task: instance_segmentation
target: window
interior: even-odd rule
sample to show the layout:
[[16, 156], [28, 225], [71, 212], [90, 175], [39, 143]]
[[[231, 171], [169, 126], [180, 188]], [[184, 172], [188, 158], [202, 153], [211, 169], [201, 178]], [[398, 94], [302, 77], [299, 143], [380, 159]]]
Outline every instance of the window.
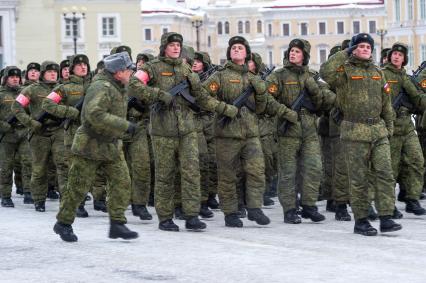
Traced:
[[257, 33], [262, 33], [262, 22], [263, 21], [259, 20], [257, 22]]
[[76, 21], [74, 24], [70, 19], [66, 19], [65, 22], [65, 37], [71, 38], [69, 37], [74, 37], [74, 32], [77, 37], [80, 38], [80, 27], [79, 22], [81, 21]]
[[209, 47], [211, 47], [211, 38], [210, 34], [207, 38], [208, 43], [207, 41], [208, 48]]
[[360, 33], [360, 21], [353, 21], [353, 33], [356, 34]]
[[102, 35], [105, 37], [112, 37], [116, 36], [116, 18], [114, 17], [106, 17], [102, 18]]
[[217, 26], [218, 34], [218, 35], [222, 35], [222, 22], [218, 22]]
[[268, 36], [272, 36], [272, 24], [269, 23], [268, 26]]
[[420, 19], [422, 20], [426, 19], [426, 0], [420, 0]]
[[241, 34], [243, 33], [243, 23], [244, 22], [240, 21], [238, 23], [238, 33]]
[[409, 20], [413, 20], [414, 16], [413, 7], [413, 0], [408, 0], [407, 3], [407, 19]]
[[394, 0], [394, 19], [396, 22], [400, 22], [400, 0]]
[[150, 41], [152, 40], [151, 29], [145, 29], [145, 41]]
[[422, 62], [426, 60], [426, 45], [423, 44], [421, 47], [421, 60]]
[[290, 36], [290, 25], [288, 23], [284, 23], [282, 26], [282, 32], [283, 36]]
[[342, 21], [338, 21], [337, 24], [337, 34], [344, 34], [344, 22]]
[[225, 34], [229, 34], [230, 32], [230, 28], [229, 23], [227, 20], [225, 23]]
[[406, 65], [413, 66], [414, 64], [414, 53], [413, 46], [410, 45], [408, 49], [408, 64]]
[[304, 36], [308, 35], [308, 27], [307, 23], [301, 23], [300, 26], [300, 33], [303, 37]]
[[376, 32], [376, 21], [369, 21], [369, 33], [375, 34]]
[[319, 52], [319, 63], [322, 64], [327, 60], [327, 50], [325, 49], [320, 49]]
[[245, 33], [250, 33], [250, 23], [251, 22], [247, 21], [245, 23]]
[[320, 32], [317, 32], [321, 35], [325, 35], [326, 33], [326, 23], [324, 22], [319, 22], [318, 25], [318, 31]]

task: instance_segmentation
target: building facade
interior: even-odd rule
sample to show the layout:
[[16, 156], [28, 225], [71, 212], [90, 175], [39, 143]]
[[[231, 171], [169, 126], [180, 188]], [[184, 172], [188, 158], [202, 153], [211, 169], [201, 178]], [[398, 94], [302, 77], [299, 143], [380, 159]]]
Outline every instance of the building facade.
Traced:
[[19, 0], [0, 0], [0, 69], [8, 65], [16, 65], [16, 22], [19, 16], [18, 11]]

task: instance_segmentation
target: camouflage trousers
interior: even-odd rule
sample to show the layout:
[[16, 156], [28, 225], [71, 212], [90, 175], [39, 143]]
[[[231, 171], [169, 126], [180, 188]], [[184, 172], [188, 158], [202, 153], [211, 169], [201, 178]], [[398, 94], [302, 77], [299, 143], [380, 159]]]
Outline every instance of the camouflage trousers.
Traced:
[[274, 182], [278, 173], [278, 145], [276, 139], [273, 134], [269, 135], [265, 135], [260, 138], [264, 157], [265, 167], [265, 192], [268, 193], [271, 188], [274, 184]]
[[[23, 188], [22, 171], [21, 160], [20, 155], [15, 155], [13, 169], [13, 181], [17, 189], [18, 188]], [[27, 157], [30, 161], [30, 167], [31, 165], [31, 157], [29, 149], [29, 145], [28, 148], [28, 157]], [[30, 173], [29, 180], [30, 182], [31, 175], [31, 170]], [[30, 183], [28, 184], [28, 188], [30, 187]]]
[[208, 186], [209, 194], [213, 194], [213, 195], [217, 194], [217, 169], [216, 154], [215, 131], [215, 119], [216, 119], [214, 114], [209, 113], [201, 116], [201, 120], [203, 125], [203, 133], [207, 144], [208, 160]]
[[147, 132], [145, 128], [141, 128], [135, 136], [134, 136], [130, 142], [123, 142], [124, 151], [131, 179], [131, 204], [138, 205], [147, 205], [151, 187], [151, 174], [149, 150], [148, 143]]
[[[419, 140], [422, 150], [422, 152], [424, 160], [426, 160], [426, 130], [420, 129], [419, 128], [418, 133], [417, 131]], [[423, 188], [425, 187], [426, 181], [426, 174], [425, 169], [426, 171], [426, 166], [424, 166], [424, 170]]]
[[178, 137], [171, 137], [151, 136], [155, 161], [155, 207], [160, 222], [168, 219], [172, 219], [174, 210], [175, 180], [177, 170], [179, 170], [180, 176], [180, 183], [182, 195], [181, 199], [183, 210], [185, 216], [197, 216], [200, 209], [200, 176], [197, 132], [192, 132], [184, 136]]
[[330, 143], [331, 147], [332, 165], [332, 198], [337, 204], [345, 204], [349, 202], [350, 198], [348, 183], [348, 170], [346, 161], [345, 156], [343, 144], [339, 136], [335, 137], [332, 137]]
[[63, 129], [58, 129], [53, 132], [51, 136], [34, 135], [30, 142], [30, 148], [32, 160], [31, 191], [35, 202], [45, 201], [48, 187], [48, 170], [50, 157], [52, 159], [55, 166], [58, 180], [59, 191], [61, 194], [67, 182], [68, 166], [64, 159], [64, 136]]
[[324, 136], [320, 136], [320, 142], [322, 162], [322, 176], [320, 185], [321, 189], [321, 195], [322, 199], [331, 200], [333, 199], [333, 156], [332, 145], [333, 139], [332, 137], [323, 135]]
[[100, 171], [105, 173], [107, 184], [106, 188], [107, 192], [107, 207], [110, 219], [122, 223], [126, 223], [125, 211], [129, 205], [130, 197], [130, 178], [128, 169], [123, 153], [118, 160], [110, 161], [100, 161], [87, 159], [81, 156], [73, 155], [68, 177], [68, 183], [62, 195], [59, 211], [56, 218], [60, 222], [66, 224], [72, 224], [75, 219], [75, 212], [77, 208], [84, 199], [86, 195], [93, 186], [96, 178], [95, 172]]
[[279, 137], [279, 141], [278, 176], [279, 180], [278, 189], [278, 196], [284, 212], [296, 208], [296, 182], [298, 171], [301, 179], [297, 182], [301, 192], [301, 205], [315, 206], [318, 198], [322, 170], [320, 146], [318, 136], [314, 135], [306, 138], [286, 137]]
[[375, 202], [379, 215], [392, 215], [394, 207], [394, 201], [395, 197], [394, 190], [394, 178], [392, 172], [391, 156], [389, 142], [387, 138], [383, 138], [373, 142], [364, 142], [343, 140], [342, 143], [345, 154], [345, 157], [348, 169], [348, 182], [351, 206], [355, 219], [359, 219], [366, 218], [368, 214], [368, 209], [370, 204], [369, 193], [369, 188], [374, 189], [376, 202]]
[[424, 160], [420, 144], [418, 137], [414, 131], [411, 132], [403, 136], [393, 136], [390, 140], [390, 146], [392, 162], [392, 167], [394, 176], [401, 183], [400, 185], [406, 189], [406, 198], [409, 199], [418, 200], [423, 187], [424, 169]]
[[3, 198], [10, 198], [11, 196], [13, 181], [13, 176], [12, 178], [15, 163], [18, 161], [21, 169], [22, 187], [24, 190], [24, 192], [30, 192], [31, 172], [31, 160], [29, 150], [29, 145], [26, 137], [24, 137], [14, 143], [10, 143], [4, 141], [0, 143], [0, 196]]
[[265, 187], [265, 166], [261, 143], [258, 137], [244, 139], [220, 138], [216, 138], [216, 146], [218, 173], [218, 191], [221, 208], [225, 215], [238, 212], [238, 199], [237, 184], [242, 179], [237, 175], [240, 173], [244, 174], [245, 182], [245, 200], [248, 208], [261, 208], [263, 203], [263, 195]]

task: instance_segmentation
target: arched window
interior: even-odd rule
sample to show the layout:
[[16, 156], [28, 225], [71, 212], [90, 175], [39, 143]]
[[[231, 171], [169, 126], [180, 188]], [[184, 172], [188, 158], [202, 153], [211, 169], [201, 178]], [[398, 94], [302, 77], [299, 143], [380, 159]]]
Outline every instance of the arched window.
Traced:
[[263, 21], [259, 20], [257, 22], [257, 33], [262, 33], [262, 22]]
[[250, 33], [250, 23], [251, 22], [247, 21], [245, 23], [245, 33]]
[[244, 22], [240, 21], [238, 23], [238, 33], [241, 34], [243, 33], [243, 23]]
[[218, 22], [217, 27], [217, 31], [220, 36], [222, 33], [222, 22]]
[[230, 28], [229, 23], [227, 20], [225, 23], [225, 32], [223, 33], [228, 34], [230, 33]]

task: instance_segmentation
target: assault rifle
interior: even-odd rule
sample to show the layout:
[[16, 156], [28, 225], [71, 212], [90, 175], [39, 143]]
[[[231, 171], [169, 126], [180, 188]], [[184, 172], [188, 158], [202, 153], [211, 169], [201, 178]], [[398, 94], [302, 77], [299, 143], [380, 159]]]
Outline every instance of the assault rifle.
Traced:
[[[83, 105], [85, 97], [84, 95], [82, 96], [81, 96], [79, 100], [78, 100], [74, 106], [79, 112], [81, 112]], [[73, 120], [72, 118], [66, 118], [64, 122], [64, 129], [67, 131], [70, 125]]]
[[215, 65], [211, 67], [207, 70], [203, 72], [199, 75], [200, 81], [201, 83], [208, 79], [211, 75], [219, 69], [219, 65]]
[[[12, 126], [16, 123], [18, 122], [18, 121], [16, 117], [17, 116], [11, 116], [5, 121], [11, 126]], [[2, 133], [0, 136], [0, 142], [2, 141], [6, 134], [7, 133]]]
[[[49, 119], [53, 120], [58, 122], [59, 125], [61, 123], [65, 120], [57, 117], [45, 111], [44, 112], [40, 114], [36, 120], [42, 124], [42, 128], [41, 131], [44, 131], [46, 127], [45, 122]], [[30, 142], [33, 137], [34, 133], [34, 131], [33, 131], [28, 138], [28, 142]]]
[[128, 99], [128, 110], [129, 110], [133, 108], [139, 112], [141, 112], [142, 113], [146, 111], [146, 109], [144, 105], [135, 97], [133, 96], [129, 96]]
[[[246, 106], [250, 111], [255, 112], [257, 107], [248, 101], [248, 99], [255, 91], [254, 87], [251, 85], [248, 87], [233, 101], [232, 105], [240, 109], [244, 106]], [[275, 68], [275, 66], [271, 67], [273, 68], [266, 68], [262, 73], [260, 77], [263, 81], [264, 80], [268, 77], [267, 76], [271, 74]], [[232, 119], [228, 117], [224, 116], [217, 122], [223, 127], [229, 123]]]

